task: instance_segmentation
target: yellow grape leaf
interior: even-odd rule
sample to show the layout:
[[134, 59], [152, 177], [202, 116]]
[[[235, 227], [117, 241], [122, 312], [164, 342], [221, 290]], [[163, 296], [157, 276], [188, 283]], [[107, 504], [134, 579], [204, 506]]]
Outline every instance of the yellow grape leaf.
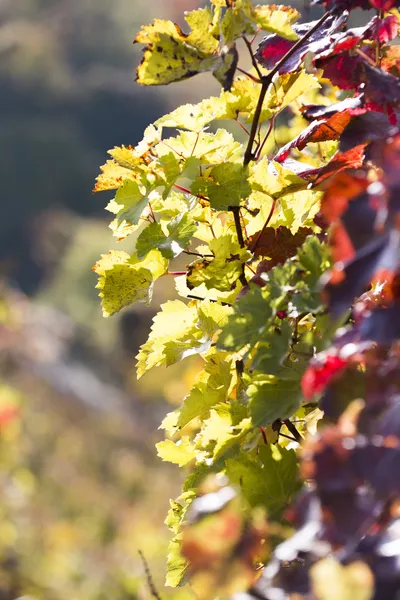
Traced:
[[[281, 75], [276, 77], [269, 87], [264, 100], [262, 110], [260, 116], [260, 124], [274, 116], [303, 94], [313, 89], [318, 89], [320, 85], [317, 79], [312, 75], [307, 74], [304, 70], [303, 72]], [[220, 99], [226, 103], [226, 113], [218, 118], [233, 119], [240, 113], [245, 117], [247, 123], [252, 123], [260, 94], [260, 84], [253, 81], [247, 78], [238, 78], [233, 84], [231, 91], [221, 94]], [[222, 112], [222, 106], [219, 111]]]
[[104, 165], [100, 167], [102, 173], [97, 177], [95, 187], [93, 191], [97, 192], [119, 188], [126, 179], [137, 180], [142, 176], [143, 170], [146, 166], [145, 157], [151, 147], [161, 141], [161, 129], [150, 125], [145, 130], [143, 139], [136, 147], [128, 146], [115, 147], [107, 152], [112, 156], [112, 160], [108, 160]]
[[183, 33], [179, 26], [170, 21], [155, 19], [153, 24], [142, 27], [134, 41], [146, 45], [142, 61], [137, 70], [137, 80], [140, 85], [163, 85], [182, 80], [201, 72], [213, 70], [219, 66], [221, 60], [218, 54], [219, 42], [208, 32], [213, 22], [210, 9], [201, 9], [187, 14], [185, 19], [195, 29], [188, 35]]
[[191, 29], [190, 33], [186, 38], [186, 43], [196, 47], [206, 53], [214, 53], [218, 48], [218, 40], [210, 33], [212, 21], [212, 14], [210, 8], [204, 8], [185, 13], [185, 19]]
[[189, 567], [189, 562], [182, 556], [181, 551], [182, 533], [178, 533], [171, 541], [168, 548], [168, 556], [167, 565], [168, 569], [165, 582], [165, 585], [169, 587], [175, 587], [183, 585], [186, 581], [187, 572]]
[[188, 436], [184, 436], [176, 443], [171, 440], [165, 440], [158, 443], [156, 445], [158, 455], [162, 460], [176, 464], [181, 467], [184, 466], [190, 462], [196, 457], [194, 447]]
[[178, 300], [165, 302], [161, 307], [161, 311], [153, 319], [153, 323], [149, 337], [146, 343], [142, 345], [137, 356], [137, 376], [139, 378], [152, 367], [160, 365], [165, 362], [165, 347], [168, 342], [184, 339], [194, 330], [197, 317], [197, 309], [193, 306], [189, 306]]
[[143, 260], [139, 261], [135, 254], [130, 260], [135, 260], [135, 264], [141, 268], [147, 269], [151, 272], [154, 281], [163, 275], [167, 272], [168, 268], [169, 261], [164, 257], [158, 249], [152, 249]]
[[271, 5], [258, 5], [252, 8], [252, 17], [262, 30], [268, 31], [290, 40], [296, 40], [298, 36], [291, 27], [300, 17], [299, 11], [289, 6], [277, 5], [269, 4]]
[[253, 190], [257, 192], [261, 192], [271, 197], [277, 197], [282, 196], [286, 193], [290, 193], [294, 191], [307, 189], [307, 182], [299, 177], [291, 171], [285, 168], [280, 164], [276, 162], [270, 163], [266, 157], [265, 157], [250, 167], [251, 175], [249, 180]]
[[215, 461], [219, 458], [230, 448], [235, 444], [253, 428], [251, 418], [247, 416], [248, 412], [247, 408], [238, 402], [224, 403], [215, 406], [210, 411], [209, 418], [205, 420], [201, 431], [196, 437], [196, 449], [201, 449], [208, 450], [211, 456]]
[[111, 251], [107, 254], [102, 256], [93, 269], [99, 277], [99, 281], [96, 287], [100, 290], [99, 295], [102, 299], [103, 316], [107, 317], [112, 315], [134, 302], [144, 302], [149, 305], [151, 298], [153, 281], [167, 269], [167, 264], [157, 249], [148, 254], [144, 261], [137, 262], [135, 255], [131, 257], [125, 252], [119, 251]]
[[93, 191], [96, 192], [105, 191], [119, 188], [125, 180], [129, 179], [134, 180], [135, 178], [133, 171], [119, 165], [113, 160], [108, 160], [105, 164], [100, 167], [101, 173], [96, 179], [96, 183]]
[[267, 6], [254, 6], [252, 0], [235, 0], [224, 5], [229, 7], [226, 11], [221, 23], [221, 34], [225, 44], [229, 44], [243, 35], [256, 33], [259, 28], [274, 33], [291, 40], [296, 40], [297, 36], [291, 26], [300, 16], [299, 12], [291, 7], [271, 5]]
[[226, 118], [227, 107], [225, 97], [227, 93], [223, 92], [220, 97], [211, 97], [195, 105], [191, 104], [182, 105], [172, 112], [162, 117], [156, 121], [156, 125], [168, 127], [175, 127], [181, 129], [186, 129], [190, 131], [199, 132], [212, 121], [217, 119]]
[[205, 259], [192, 263], [189, 268], [187, 277], [188, 287], [196, 287], [204, 283], [209, 288], [215, 288], [222, 291], [231, 291], [234, 287], [240, 276], [243, 263], [250, 258], [250, 254], [247, 250], [240, 247], [237, 241], [232, 235], [228, 234], [212, 240], [209, 247], [214, 257], [212, 260]]
[[[298, 73], [290, 74], [286, 74], [280, 77], [280, 85], [279, 92], [280, 90], [279, 102], [279, 109], [281, 110], [291, 104], [298, 99], [304, 94], [321, 88], [320, 84], [315, 76], [311, 74], [307, 74], [303, 69]], [[270, 92], [273, 91], [270, 87]]]
[[180, 131], [177, 136], [166, 139], [164, 144], [160, 144], [156, 146], [155, 150], [160, 157], [168, 154], [171, 150], [185, 158], [196, 158], [200, 159], [202, 163], [211, 164], [219, 164], [228, 160], [232, 162], [242, 162], [243, 158], [243, 148], [241, 144], [235, 141], [234, 137], [230, 133], [223, 129], [218, 129], [216, 133], [201, 132], [200, 134], [190, 131]]

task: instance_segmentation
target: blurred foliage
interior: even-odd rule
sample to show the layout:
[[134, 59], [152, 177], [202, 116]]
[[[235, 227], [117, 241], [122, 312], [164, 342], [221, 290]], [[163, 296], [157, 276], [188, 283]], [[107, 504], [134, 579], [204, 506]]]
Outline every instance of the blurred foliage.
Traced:
[[[177, 477], [154, 461], [154, 427], [136, 405], [110, 388], [103, 390], [108, 403], [107, 409], [94, 411], [58, 381], [58, 388], [47, 376], [43, 366], [47, 364], [56, 372], [57, 361], [63, 358], [61, 329], [53, 328], [51, 337], [41, 326], [37, 308], [19, 293], [3, 288], [0, 297], [0, 486], [2, 498], [0, 510], [0, 599], [7, 600], [23, 596], [41, 599], [118, 600], [150, 597], [138, 549], [142, 550], [157, 586], [163, 585], [168, 536], [163, 521], [169, 495], [177, 492]], [[168, 596], [184, 600], [188, 592], [178, 591]], [[51, 313], [45, 318], [51, 322]]]

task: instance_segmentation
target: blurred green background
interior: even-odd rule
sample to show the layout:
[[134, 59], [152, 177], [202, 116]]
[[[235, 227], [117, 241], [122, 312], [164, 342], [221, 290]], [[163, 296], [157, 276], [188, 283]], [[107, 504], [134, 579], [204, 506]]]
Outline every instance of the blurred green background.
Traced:
[[[0, 0], [0, 170], [1, 192], [0, 259], [0, 600], [27, 597], [50, 600], [124, 600], [150, 597], [138, 551], [142, 549], [158, 587], [162, 590], [169, 533], [163, 522], [170, 498], [180, 493], [179, 473], [157, 459], [154, 444], [162, 435], [156, 430], [170, 403], [181, 401], [197, 368], [195, 359], [184, 368], [163, 370], [135, 382], [134, 357], [140, 344], [146, 339], [153, 313], [172, 289], [164, 285], [157, 288], [152, 309], [133, 309], [111, 319], [103, 319], [91, 267], [100, 255], [116, 245], [108, 228], [110, 217], [103, 209], [111, 195], [93, 195], [91, 191], [107, 150], [115, 145], [138, 143], [147, 124], [182, 103], [198, 100], [219, 89], [209, 74], [166, 88], [142, 88], [134, 83], [134, 70], [140, 59], [140, 49], [131, 43], [136, 31], [155, 17], [173, 19], [184, 26], [183, 12], [204, 5], [198, 0]], [[189, 598], [190, 592], [161, 590], [164, 595]], [[290, 3], [301, 7], [302, 0]]]

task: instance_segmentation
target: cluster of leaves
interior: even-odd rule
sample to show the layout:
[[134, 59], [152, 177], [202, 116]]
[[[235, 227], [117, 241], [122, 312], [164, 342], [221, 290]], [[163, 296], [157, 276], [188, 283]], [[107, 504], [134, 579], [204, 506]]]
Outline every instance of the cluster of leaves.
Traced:
[[[168, 438], [156, 446], [161, 458], [190, 470], [179, 499], [172, 501], [167, 523], [174, 534], [170, 549], [167, 584], [180, 585], [190, 577], [198, 593], [206, 597], [240, 591], [253, 584], [249, 594], [269, 599], [296, 597], [394, 599], [398, 586], [399, 525], [397, 519], [399, 487], [398, 373], [399, 347], [398, 265], [400, 241], [398, 211], [400, 132], [396, 124], [400, 100], [398, 49], [386, 43], [396, 38], [399, 25], [396, 2], [325, 2], [326, 11], [319, 21], [295, 26], [299, 13], [287, 7], [253, 6], [250, 0], [211, 0], [212, 7], [187, 13], [189, 35], [170, 22], [157, 20], [140, 32], [135, 40], [146, 45], [137, 80], [144, 85], [165, 84], [211, 70], [223, 87], [220, 96], [180, 107], [151, 125], [136, 148], [115, 148], [97, 181], [96, 190], [118, 189], [108, 208], [116, 217], [110, 226], [119, 239], [133, 235], [135, 253], [110, 252], [95, 265], [105, 317], [136, 301], [150, 302], [154, 281], [167, 274], [175, 275], [177, 292], [186, 301], [175, 299], [164, 304], [138, 357], [138, 376], [157, 366], [172, 364], [198, 354], [204, 365], [180, 408], [167, 415], [162, 424]], [[304, 445], [301, 469], [306, 491], [291, 515], [299, 532], [279, 545], [279, 538], [286, 537], [287, 507], [301, 484], [295, 450], [302, 438], [314, 433], [322, 414], [318, 399], [332, 423]], [[363, 27], [347, 29], [348, 9], [377, 7], [378, 15]], [[241, 38], [250, 52], [253, 70], [250, 74], [240, 67], [236, 43]], [[276, 128], [280, 148], [270, 138], [284, 110], [292, 128]], [[232, 120], [239, 136], [213, 127], [216, 120]], [[253, 52], [254, 35], [263, 28], [268, 34]], [[268, 534], [261, 524], [260, 509], [268, 512]], [[240, 491], [240, 501], [233, 488], [220, 485], [223, 476]], [[268, 563], [256, 584], [257, 565]], [[173, 137], [163, 135], [166, 128], [175, 128]], [[170, 270], [173, 260], [180, 270]]]

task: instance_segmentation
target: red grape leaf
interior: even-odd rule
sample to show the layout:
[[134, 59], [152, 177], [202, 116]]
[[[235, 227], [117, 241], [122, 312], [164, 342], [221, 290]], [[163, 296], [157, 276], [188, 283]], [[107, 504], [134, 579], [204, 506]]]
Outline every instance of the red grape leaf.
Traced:
[[[296, 71], [300, 66], [303, 59], [308, 52], [318, 53], [329, 48], [331, 43], [331, 36], [342, 28], [347, 21], [348, 13], [345, 12], [337, 17], [329, 16], [306, 41], [302, 43], [293, 55], [287, 60], [283, 64], [279, 70], [280, 74], [290, 73]], [[267, 69], [272, 69], [285, 55], [294, 45], [297, 42], [286, 40], [275, 34], [271, 34], [263, 38], [259, 45], [255, 54], [255, 57], [260, 64]], [[294, 25], [293, 28], [300, 38], [310, 31], [318, 23], [314, 21], [306, 24]]]
[[292, 149], [296, 148], [301, 151], [308, 143], [315, 142], [322, 142], [330, 140], [338, 140], [346, 127], [350, 122], [352, 118], [351, 112], [347, 110], [342, 112], [335, 112], [332, 116], [314, 121], [307, 127], [293, 140], [281, 148], [274, 159], [280, 162], [286, 159]]
[[324, 4], [327, 10], [332, 10], [336, 12], [341, 12], [344, 10], [351, 10], [356, 8], [360, 8], [364, 10], [369, 10], [372, 8], [376, 8], [380, 10], [388, 11], [395, 7], [400, 7], [400, 0], [314, 0], [312, 5]]
[[257, 244], [254, 249], [254, 254], [257, 256], [269, 257], [270, 261], [263, 261], [263, 272], [266, 272], [278, 264], [281, 264], [296, 254], [298, 249], [303, 243], [308, 235], [312, 234], [312, 230], [306, 227], [300, 228], [296, 234], [291, 233], [290, 229], [284, 226], [277, 227], [279, 228], [267, 227], [262, 232], [258, 232], [250, 236], [247, 243], [249, 248], [252, 248], [257, 239]]
[[361, 144], [345, 152], [338, 152], [327, 164], [322, 167], [318, 168], [288, 158], [280, 161], [284, 167], [292, 171], [300, 177], [311, 181], [314, 187], [330, 177], [348, 169], [356, 169], [362, 166], [364, 159], [366, 144]]

